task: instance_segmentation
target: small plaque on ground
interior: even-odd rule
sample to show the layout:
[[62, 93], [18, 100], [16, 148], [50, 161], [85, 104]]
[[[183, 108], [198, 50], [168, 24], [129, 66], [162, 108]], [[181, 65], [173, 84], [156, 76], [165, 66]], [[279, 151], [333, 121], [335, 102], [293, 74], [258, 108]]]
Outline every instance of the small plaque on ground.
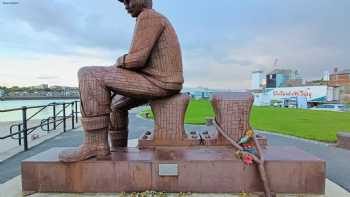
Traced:
[[178, 164], [159, 164], [159, 176], [178, 176]]

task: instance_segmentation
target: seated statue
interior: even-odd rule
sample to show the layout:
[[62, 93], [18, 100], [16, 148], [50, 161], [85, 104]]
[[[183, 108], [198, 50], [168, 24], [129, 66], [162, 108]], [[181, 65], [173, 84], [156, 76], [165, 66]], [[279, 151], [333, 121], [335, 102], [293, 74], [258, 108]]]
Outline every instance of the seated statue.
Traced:
[[[77, 149], [63, 151], [59, 155], [60, 161], [67, 162], [75, 162], [85, 160], [93, 157], [100, 158], [104, 158], [110, 154], [110, 149], [108, 141], [108, 131], [110, 131], [112, 148], [121, 147], [126, 146], [128, 131], [128, 109], [142, 105], [154, 99], [158, 99], [174, 95], [180, 92], [183, 82], [183, 73], [181, 51], [179, 42], [175, 31], [168, 19], [153, 9], [152, 8], [152, 0], [118, 0], [124, 4], [127, 11], [132, 17], [136, 18], [136, 24], [132, 42], [128, 54], [119, 57], [115, 65], [106, 67], [84, 67], [80, 69], [78, 73], [80, 94], [81, 98], [81, 112], [82, 114], [81, 123], [85, 133], [84, 143]], [[116, 95], [112, 100], [112, 94]]]

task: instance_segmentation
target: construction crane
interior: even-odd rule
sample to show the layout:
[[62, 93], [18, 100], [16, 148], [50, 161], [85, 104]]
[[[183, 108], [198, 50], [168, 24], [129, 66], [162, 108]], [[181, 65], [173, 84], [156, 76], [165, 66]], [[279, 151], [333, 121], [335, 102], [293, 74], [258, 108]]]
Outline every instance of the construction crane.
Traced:
[[273, 67], [276, 68], [278, 67], [278, 63], [279, 59], [277, 57], [274, 61]]

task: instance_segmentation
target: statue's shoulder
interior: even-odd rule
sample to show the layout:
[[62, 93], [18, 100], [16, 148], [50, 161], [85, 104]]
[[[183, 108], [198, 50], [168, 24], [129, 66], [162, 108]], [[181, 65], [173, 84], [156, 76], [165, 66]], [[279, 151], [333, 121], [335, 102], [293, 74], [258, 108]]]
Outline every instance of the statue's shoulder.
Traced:
[[148, 18], [157, 19], [163, 20], [161, 19], [165, 19], [167, 18], [155, 10], [153, 9], [146, 9], [140, 14], [139, 19], [144, 19]]

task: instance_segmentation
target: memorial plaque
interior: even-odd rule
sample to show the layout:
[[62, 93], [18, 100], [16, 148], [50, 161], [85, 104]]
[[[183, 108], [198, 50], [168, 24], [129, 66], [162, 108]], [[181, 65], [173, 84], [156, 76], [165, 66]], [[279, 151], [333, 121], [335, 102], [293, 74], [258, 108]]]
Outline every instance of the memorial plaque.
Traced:
[[159, 176], [178, 176], [178, 164], [159, 164]]

